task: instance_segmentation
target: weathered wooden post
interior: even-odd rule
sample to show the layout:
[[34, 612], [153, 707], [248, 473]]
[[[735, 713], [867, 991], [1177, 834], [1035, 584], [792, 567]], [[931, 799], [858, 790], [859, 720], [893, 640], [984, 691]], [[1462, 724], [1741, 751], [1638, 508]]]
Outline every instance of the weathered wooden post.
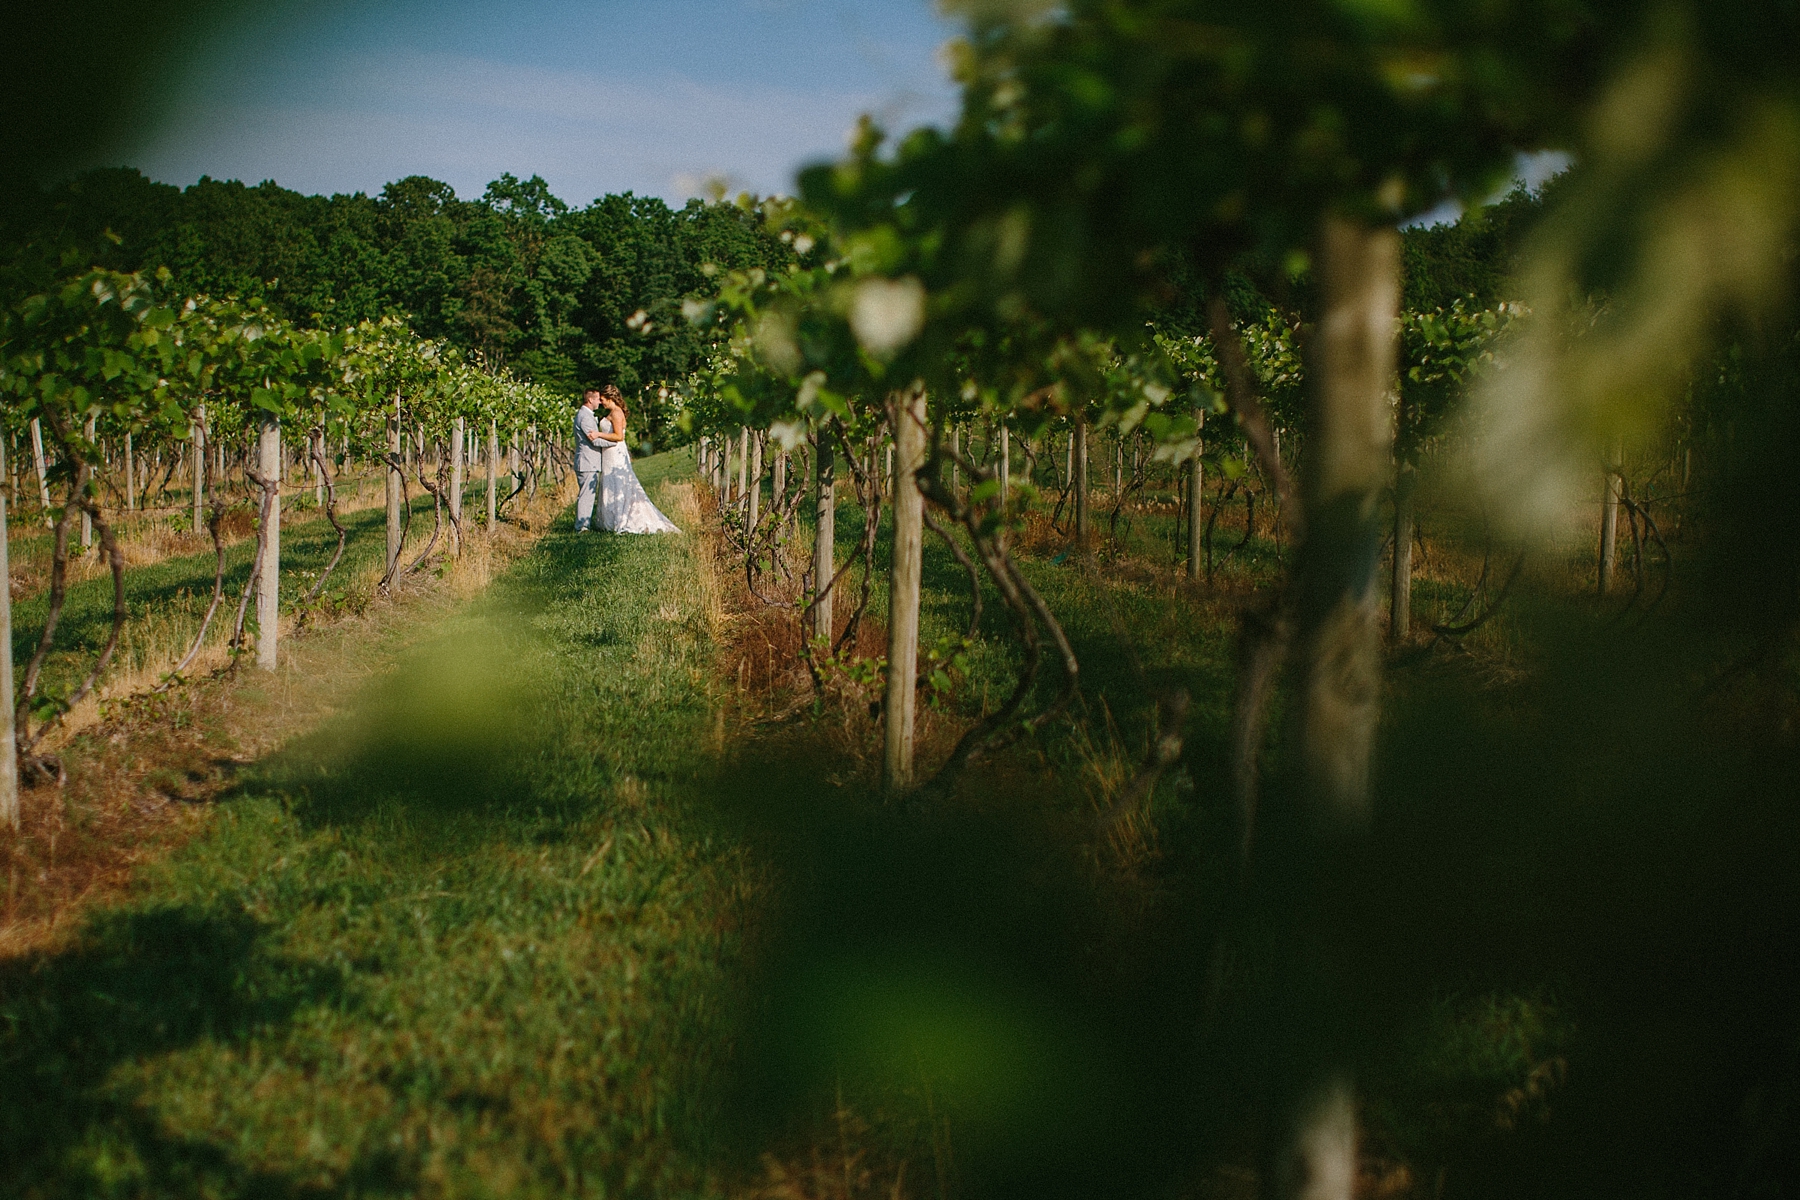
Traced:
[[47, 466], [43, 444], [40, 418], [34, 417], [31, 422], [31, 432], [34, 456], [34, 461], [46, 527], [53, 527], [53, 522], [50, 515], [51, 500], [47, 482]]
[[450, 513], [452, 521], [452, 536], [455, 540], [455, 552], [460, 556], [461, 548], [461, 526], [463, 510], [463, 490], [465, 467], [464, 459], [466, 426], [464, 417], [458, 416], [454, 422], [451, 433], [451, 463], [452, 473], [450, 497]]
[[913, 783], [923, 524], [923, 500], [915, 476], [926, 460], [926, 398], [923, 386], [916, 385], [890, 399], [893, 440], [888, 451], [895, 468], [891, 480], [894, 514], [893, 552], [890, 573], [888, 670], [885, 709], [884, 789], [891, 795], [908, 789]]
[[402, 515], [403, 493], [400, 457], [403, 441], [401, 427], [401, 398], [398, 390], [395, 397], [393, 413], [389, 423], [387, 444], [388, 460], [386, 475], [386, 545], [385, 577], [390, 579], [394, 577], [402, 549]]
[[1390, 607], [1390, 638], [1396, 642], [1405, 641], [1410, 631], [1413, 533], [1414, 525], [1412, 497], [1416, 480], [1416, 471], [1412, 463], [1402, 462], [1396, 472], [1394, 495], [1393, 555], [1391, 574]]
[[762, 436], [758, 433], [750, 437], [751, 462], [748, 473], [749, 484], [747, 496], [748, 529], [754, 529], [759, 519], [763, 464], [763, 445]]
[[734, 502], [743, 503], [748, 495], [748, 479], [750, 456], [751, 437], [749, 428], [745, 426], [740, 429], [738, 453], [738, 467]]
[[1605, 474], [1600, 536], [1598, 582], [1598, 594], [1603, 597], [1609, 593], [1616, 560], [1617, 522], [1622, 490], [1622, 475], [1618, 466], [1609, 464]]
[[1078, 414], [1072, 439], [1072, 470], [1075, 495], [1075, 529], [1077, 545], [1085, 546], [1089, 533], [1089, 468], [1088, 427], [1084, 416]]
[[831, 583], [835, 567], [835, 467], [834, 440], [829, 428], [821, 423], [816, 433], [815, 472], [815, 537], [813, 563], [815, 598], [813, 606], [811, 636], [816, 641], [823, 640], [828, 647], [834, 632]]
[[490, 429], [487, 447], [487, 460], [486, 464], [487, 490], [486, 528], [491, 532], [497, 523], [497, 486], [499, 445], [496, 420], [490, 420]]
[[264, 415], [259, 439], [260, 472], [268, 480], [271, 491], [266, 509], [265, 545], [257, 594], [258, 643], [257, 662], [261, 670], [276, 670], [279, 609], [279, 586], [281, 506], [279, 484], [282, 450], [280, 421], [272, 415]]
[[[1188, 476], [1189, 491], [1187, 541], [1187, 574], [1190, 579], [1198, 579], [1203, 571], [1203, 544], [1204, 468], [1201, 443], [1197, 441]], [[1195, 413], [1200, 424], [1197, 434], [1204, 429], [1204, 410]]]
[[1000, 496], [1002, 507], [1006, 507], [1010, 494], [1010, 437], [1008, 425], [1002, 424], [1000, 431]]
[[20, 827], [15, 716], [15, 693], [13, 668], [8, 547], [8, 495], [10, 479], [5, 460], [6, 446], [0, 443], [0, 707], [0, 769], [0, 824], [15, 831]]
[[[91, 547], [93, 531], [91, 514], [83, 506], [81, 518], [81, 545], [84, 550]], [[84, 428], [84, 435], [87, 442], [91, 447], [94, 440], [96, 431], [96, 417], [89, 415]]]

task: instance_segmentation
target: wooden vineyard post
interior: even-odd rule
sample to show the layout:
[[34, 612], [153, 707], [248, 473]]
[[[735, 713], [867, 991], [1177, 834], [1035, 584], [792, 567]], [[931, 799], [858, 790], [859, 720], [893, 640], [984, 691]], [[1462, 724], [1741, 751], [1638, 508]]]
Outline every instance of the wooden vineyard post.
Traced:
[[1005, 522], [1010, 510], [1010, 433], [1008, 425], [1002, 423], [1000, 430], [1000, 472], [999, 509], [1002, 523], [997, 536], [998, 543], [1003, 549], [1007, 539]]
[[499, 448], [496, 420], [490, 420], [490, 430], [487, 444], [486, 479], [487, 486], [486, 527], [491, 533], [497, 523], [497, 463]]
[[750, 463], [748, 471], [747, 514], [747, 527], [753, 531], [759, 519], [763, 465], [763, 446], [760, 434], [750, 435]]
[[1413, 495], [1417, 477], [1416, 450], [1406, 393], [1401, 388], [1396, 395], [1392, 547], [1389, 605], [1389, 639], [1396, 644], [1406, 641], [1410, 632], [1413, 527]]
[[461, 525], [463, 509], [464, 460], [466, 426], [464, 417], [457, 416], [451, 429], [451, 484], [450, 497], [451, 535], [454, 540], [455, 552], [461, 554]]
[[1076, 539], [1078, 546], [1085, 546], [1089, 535], [1089, 462], [1088, 429], [1086, 419], [1077, 415], [1072, 444], [1073, 462], [1073, 479], [1075, 495], [1075, 519]]
[[923, 524], [923, 499], [915, 478], [926, 459], [926, 397], [921, 385], [893, 396], [893, 441], [889, 450], [896, 467], [892, 479], [894, 514], [893, 550], [890, 577], [888, 670], [885, 709], [884, 787], [890, 796], [908, 789], [913, 783]]
[[[91, 515], [84, 506], [82, 510], [81, 541], [82, 548], [86, 550], [92, 546], [93, 534], [93, 524]], [[94, 442], [96, 427], [96, 420], [95, 416], [90, 416], [87, 421], [84, 430], [85, 439], [90, 446]]]
[[738, 471], [736, 478], [736, 491], [733, 498], [735, 502], [742, 503], [747, 500], [751, 436], [747, 426], [740, 429], [739, 446]]
[[1622, 478], [1618, 467], [1609, 465], [1604, 478], [1604, 489], [1600, 533], [1598, 576], [1598, 594], [1603, 597], [1609, 594], [1616, 559], [1617, 531], [1617, 521], [1622, 489]]
[[258, 628], [257, 663], [262, 670], [276, 670], [279, 608], [280, 520], [281, 511], [279, 481], [282, 452], [281, 427], [278, 419], [270, 415], [264, 417], [259, 438], [260, 472], [267, 479], [272, 490], [267, 507], [265, 543], [257, 592], [257, 612]]
[[396, 566], [402, 550], [402, 477], [398, 468], [399, 455], [402, 449], [402, 434], [400, 426], [401, 399], [397, 391], [388, 433], [388, 464], [386, 474], [386, 578], [391, 579], [396, 575]]
[[8, 495], [10, 480], [6, 462], [6, 446], [0, 443], [0, 707], [0, 769], [0, 823], [15, 831], [20, 827], [20, 819], [11, 618], [10, 605], [10, 578], [8, 554]]
[[810, 634], [814, 641], [822, 641], [828, 649], [834, 633], [831, 584], [835, 566], [835, 470], [833, 437], [829, 429], [821, 424], [816, 433], [815, 474], [815, 536], [813, 560], [813, 573], [815, 596]]
[[47, 480], [47, 468], [40, 419], [33, 417], [31, 424], [31, 431], [35, 466], [46, 528], [53, 526], [50, 510], [51, 504]]
[[[1189, 491], [1187, 535], [1187, 574], [1190, 579], [1198, 579], [1203, 571], [1203, 526], [1202, 513], [1204, 502], [1204, 469], [1201, 444], [1197, 443], [1190, 465], [1188, 480]], [[1204, 410], [1197, 413], [1201, 431], [1204, 427]]]
[[1010, 436], [1009, 427], [1002, 424], [1000, 431], [1000, 500], [1003, 511], [1007, 505], [1010, 497]]
[[780, 511], [786, 490], [788, 451], [784, 448], [777, 448], [771, 472], [771, 503], [773, 508]]
[[1412, 499], [1417, 470], [1410, 463], [1402, 462], [1396, 473], [1394, 501], [1393, 551], [1390, 598], [1390, 639], [1397, 643], [1406, 640], [1410, 631], [1413, 525]]
[[128, 512], [136, 509], [135, 465], [132, 433], [127, 429], [124, 440], [125, 507]]

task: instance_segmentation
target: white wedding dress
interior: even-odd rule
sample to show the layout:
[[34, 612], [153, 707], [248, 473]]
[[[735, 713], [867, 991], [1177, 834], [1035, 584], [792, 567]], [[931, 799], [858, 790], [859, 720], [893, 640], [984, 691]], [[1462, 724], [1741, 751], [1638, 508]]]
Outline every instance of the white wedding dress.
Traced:
[[[598, 516], [599, 527], [610, 532], [637, 534], [680, 533], [680, 529], [655, 507], [635, 474], [629, 449], [622, 443], [609, 443], [602, 453], [601, 510]], [[603, 418], [599, 425], [603, 432], [612, 432], [611, 418]]]

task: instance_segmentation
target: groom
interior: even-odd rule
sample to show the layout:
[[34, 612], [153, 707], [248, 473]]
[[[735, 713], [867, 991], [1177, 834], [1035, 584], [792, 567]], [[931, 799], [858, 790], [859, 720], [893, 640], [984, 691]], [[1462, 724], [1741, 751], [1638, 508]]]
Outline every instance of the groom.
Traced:
[[601, 494], [602, 452], [606, 446], [623, 440], [623, 435], [601, 431], [596, 413], [602, 401], [601, 388], [587, 387], [574, 417], [575, 451], [575, 467], [580, 487], [577, 501], [575, 530], [579, 532], [590, 531], [597, 503], [604, 512]]

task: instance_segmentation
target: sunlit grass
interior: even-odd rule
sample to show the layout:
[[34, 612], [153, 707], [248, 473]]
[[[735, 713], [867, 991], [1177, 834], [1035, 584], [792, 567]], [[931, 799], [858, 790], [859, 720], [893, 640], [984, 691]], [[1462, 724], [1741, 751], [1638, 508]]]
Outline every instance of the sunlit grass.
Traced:
[[[639, 464], [652, 495], [691, 535], [634, 539], [554, 530], [470, 604], [437, 608], [396, 671], [346, 690], [340, 714], [247, 771], [204, 833], [59, 951], [0, 971], [0, 1091], [52, 1100], [0, 1117], [0, 1188], [36, 1195], [574, 1195], [730, 1193], [759, 1177], [768, 1195], [960, 1195], [982, 1170], [1079, 1191], [1076, 1181], [1156, 1176], [1191, 1136], [1179, 1119], [1196, 1090], [1200, 1057], [1221, 853], [1237, 619], [1277, 575], [1284, 550], [1264, 529], [1203, 584], [1178, 574], [1172, 513], [1139, 513], [1138, 546], [1064, 555], [1042, 528], [1023, 565], [1063, 622], [1083, 665], [1083, 694], [1067, 718], [968, 775], [950, 804], [921, 818], [883, 800], [873, 782], [878, 723], [864, 705], [766, 722], [735, 658], [757, 617], [726, 602], [735, 566], [713, 563], [679, 454]], [[1516, 1090], [1535, 1106], [1561, 1079], [1521, 994], [1479, 990], [1425, 1013], [1383, 1093], [1394, 1136], [1451, 1137], [1416, 1124], [1417, 1108], [1454, 1092], [1480, 1120]], [[920, 765], [929, 772], [959, 730], [1011, 687], [1019, 658], [1010, 620], [991, 592], [966, 674], [926, 704]], [[1184, 753], [1140, 813], [1110, 811], [1143, 759], [1155, 704], [1179, 688], [1191, 696]], [[967, 622], [966, 578], [940, 545], [927, 543], [922, 645], [960, 636]], [[1468, 547], [1423, 589], [1421, 609], [1456, 599]], [[1255, 983], [1233, 978], [1222, 1007], [1244, 1030]], [[1053, 695], [1060, 673], [1048, 660], [1033, 703]], [[887, 600], [878, 576], [869, 618], [879, 626]], [[1279, 705], [1270, 763], [1279, 776]]]
[[[143, 516], [120, 541], [127, 559], [126, 586], [127, 620], [116, 655], [97, 692], [99, 702], [157, 686], [193, 643], [211, 598], [217, 562], [208, 537], [177, 529], [167, 517]], [[84, 677], [112, 632], [113, 582], [94, 550], [76, 559], [54, 646], [44, 668], [40, 695], [64, 696]], [[385, 564], [384, 508], [361, 507], [338, 514], [348, 532], [345, 553], [307, 617], [312, 620], [364, 609], [372, 597]], [[309, 493], [303, 505], [288, 507], [282, 527], [282, 591], [284, 626], [289, 627], [336, 547], [336, 534], [312, 505]], [[191, 675], [223, 664], [239, 596], [255, 556], [254, 519], [247, 509], [228, 515], [234, 536], [226, 539], [225, 595]], [[13, 653], [20, 671], [37, 649], [48, 607], [48, 593], [42, 586], [14, 600]], [[415, 498], [402, 560], [408, 564], [425, 547], [433, 523], [429, 496]], [[469, 501], [471, 563], [479, 575], [483, 567], [479, 530], [473, 522], [478, 506]], [[47, 540], [24, 525], [13, 542], [48, 553]], [[100, 705], [93, 698], [65, 723], [76, 728], [95, 717]], [[537, 520], [546, 520], [556, 501], [547, 489]], [[447, 534], [439, 538], [439, 553], [448, 545]]]
[[[44, 1098], [31, 1113], [8, 1106], [0, 1190], [37, 1195], [269, 1195], [316, 1190], [345, 1194], [559, 1195], [704, 1192], [735, 999], [730, 993], [751, 882], [742, 855], [700, 817], [696, 789], [708, 771], [705, 593], [685, 538], [619, 538], [556, 532], [320, 731], [255, 767], [203, 836], [149, 875], [133, 900], [98, 917], [73, 949], [1, 975], [4, 1094]], [[679, 490], [663, 490], [664, 507], [678, 510]]]

